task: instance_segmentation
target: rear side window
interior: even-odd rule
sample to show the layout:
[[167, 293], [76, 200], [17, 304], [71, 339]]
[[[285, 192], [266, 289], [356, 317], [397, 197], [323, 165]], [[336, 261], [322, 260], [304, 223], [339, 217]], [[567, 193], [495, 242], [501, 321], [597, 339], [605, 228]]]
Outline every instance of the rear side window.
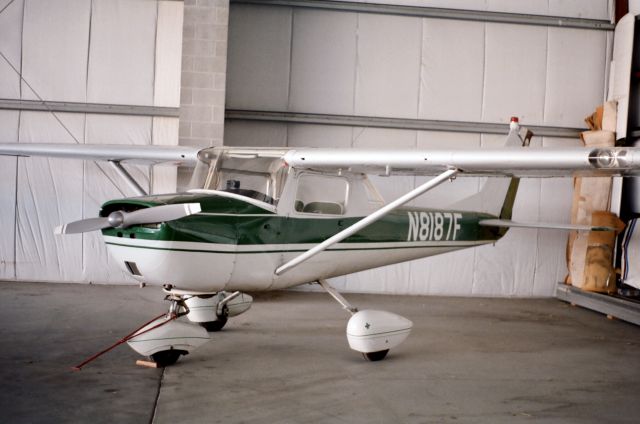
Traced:
[[299, 176], [295, 203], [294, 207], [297, 212], [315, 214], [340, 215], [344, 214], [346, 209], [346, 201], [348, 194], [348, 181], [342, 177], [310, 174], [304, 174]]

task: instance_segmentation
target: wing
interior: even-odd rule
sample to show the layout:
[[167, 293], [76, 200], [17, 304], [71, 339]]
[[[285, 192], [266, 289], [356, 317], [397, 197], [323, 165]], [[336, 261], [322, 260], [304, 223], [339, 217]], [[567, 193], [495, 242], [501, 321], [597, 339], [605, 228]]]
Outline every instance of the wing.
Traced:
[[448, 169], [457, 169], [460, 174], [477, 175], [534, 176], [533, 177], [620, 175], [640, 175], [640, 148], [626, 147], [602, 148], [562, 148], [503, 147], [499, 148], [466, 149], [462, 150], [388, 150], [356, 149], [299, 149], [287, 151], [284, 157], [287, 163], [292, 167], [326, 172], [331, 171], [346, 170], [370, 174], [393, 175], [437, 175]]
[[48, 144], [14, 143], [12, 144], [0, 144], [0, 155], [28, 157], [35, 156], [92, 160], [133, 163], [150, 165], [161, 164], [169, 164], [193, 166], [197, 163], [197, 156], [199, 149], [190, 147], [170, 146], [159, 146], [147, 145], [143, 146], [131, 145], [117, 145], [65, 144]]

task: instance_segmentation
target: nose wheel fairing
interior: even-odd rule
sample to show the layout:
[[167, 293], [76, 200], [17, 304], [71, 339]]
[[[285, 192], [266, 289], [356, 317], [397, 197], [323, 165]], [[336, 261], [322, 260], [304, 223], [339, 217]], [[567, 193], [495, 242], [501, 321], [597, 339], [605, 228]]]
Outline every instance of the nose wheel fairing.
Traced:
[[187, 354], [201, 346], [210, 340], [208, 332], [203, 327], [189, 323], [170, 319], [169, 313], [165, 316], [157, 319], [141, 329], [127, 343], [136, 352], [144, 356], [148, 356], [157, 361], [160, 366], [168, 365], [159, 362], [176, 362], [177, 356]]
[[240, 292], [228, 293], [224, 292], [212, 293], [185, 294], [180, 291], [172, 291], [171, 286], [166, 286], [167, 299], [171, 302], [168, 314], [156, 319], [140, 329], [131, 337], [127, 341], [128, 345], [139, 354], [150, 357], [158, 366], [166, 366], [174, 364], [181, 355], [186, 355], [195, 350], [210, 340], [209, 331], [220, 331], [229, 318], [244, 313], [251, 307], [253, 297]]

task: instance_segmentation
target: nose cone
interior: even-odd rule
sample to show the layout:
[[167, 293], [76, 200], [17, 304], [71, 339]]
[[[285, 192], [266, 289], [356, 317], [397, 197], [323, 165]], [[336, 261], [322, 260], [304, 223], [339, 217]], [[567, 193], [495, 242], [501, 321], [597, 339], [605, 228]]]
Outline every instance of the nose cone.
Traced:
[[119, 227], [123, 224], [124, 220], [124, 216], [122, 212], [120, 211], [115, 211], [108, 215], [108, 221], [110, 225], [110, 226], [114, 228]]

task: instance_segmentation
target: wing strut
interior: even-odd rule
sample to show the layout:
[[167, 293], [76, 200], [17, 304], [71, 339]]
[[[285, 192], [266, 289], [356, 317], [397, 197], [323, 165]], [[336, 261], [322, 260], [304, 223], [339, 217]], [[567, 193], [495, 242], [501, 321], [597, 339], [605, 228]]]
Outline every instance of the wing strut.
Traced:
[[333, 245], [356, 233], [389, 213], [395, 209], [414, 199], [416, 197], [434, 188], [447, 180], [452, 178], [458, 173], [458, 169], [453, 168], [444, 172], [381, 208], [352, 225], [322, 242], [311, 249], [303, 253], [281, 266], [275, 270], [275, 275], [280, 275]]
[[139, 196], [145, 196], [148, 194], [137, 182], [131, 175], [122, 165], [119, 161], [110, 160], [109, 162], [119, 175], [121, 175], [123, 178], [136, 193]]

